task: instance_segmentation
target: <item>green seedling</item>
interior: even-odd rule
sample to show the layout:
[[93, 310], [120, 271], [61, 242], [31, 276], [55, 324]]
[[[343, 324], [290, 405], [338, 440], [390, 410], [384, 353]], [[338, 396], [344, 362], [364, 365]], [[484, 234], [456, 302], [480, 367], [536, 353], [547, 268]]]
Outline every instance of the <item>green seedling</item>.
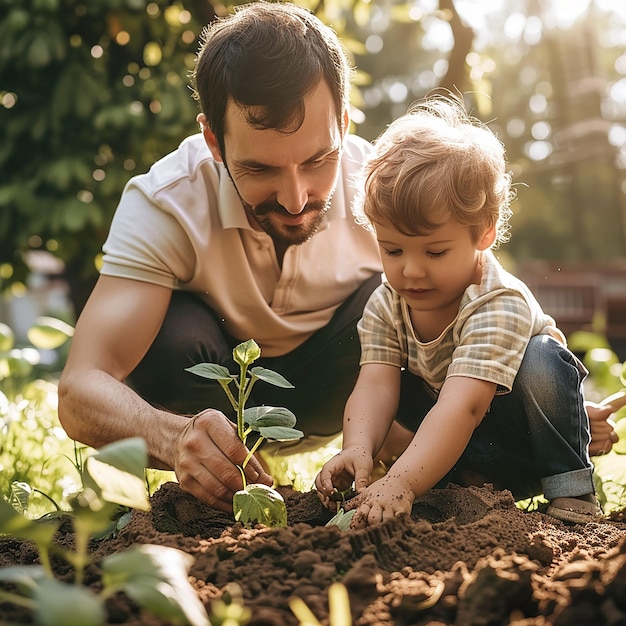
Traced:
[[326, 526], [336, 525], [342, 530], [349, 530], [352, 518], [356, 512], [356, 508], [346, 512], [343, 507], [346, 501], [350, 499], [356, 495], [356, 492], [351, 488], [343, 491], [336, 490], [329, 496], [330, 500], [336, 502], [337, 511], [335, 515], [327, 522]]
[[[227, 368], [218, 364], [206, 363], [197, 364], [185, 370], [202, 377], [217, 381], [224, 391], [236, 413], [237, 434], [244, 445], [251, 434], [256, 432], [257, 438], [244, 461], [239, 467], [244, 487], [234, 495], [233, 504], [235, 519], [247, 525], [261, 523], [270, 526], [287, 526], [286, 507], [282, 496], [274, 489], [261, 484], [247, 484], [244, 470], [252, 457], [264, 440], [285, 441], [300, 439], [303, 435], [302, 431], [295, 429], [296, 418], [292, 412], [282, 407], [261, 406], [245, 408], [256, 381], [261, 381], [283, 388], [293, 388], [293, 385], [277, 372], [261, 367], [249, 367], [260, 357], [261, 351], [255, 340], [251, 339], [236, 346], [233, 350], [233, 357], [240, 369], [239, 374], [231, 374]], [[234, 383], [234, 393], [230, 388]]]
[[[72, 443], [59, 423], [57, 410], [58, 398], [56, 379], [73, 328], [59, 319], [40, 316], [27, 332], [30, 344], [19, 348], [13, 329], [0, 321], [0, 453], [0, 493], [11, 498], [12, 502], [22, 501], [24, 515], [32, 518], [39, 517], [52, 509], [68, 508], [63, 495], [73, 489], [65, 469], [56, 463], [57, 459], [70, 454]], [[29, 487], [36, 482], [38, 488]]]
[[338, 509], [336, 514], [327, 522], [326, 526], [336, 525], [342, 530], [349, 530], [352, 518], [356, 512], [356, 508], [346, 512], [338, 503]]
[[[38, 520], [29, 520], [4, 499], [0, 499], [0, 534], [33, 541], [39, 553], [40, 565], [11, 567], [0, 570], [0, 583], [12, 584], [12, 589], [0, 588], [0, 600], [28, 608], [32, 611], [34, 624], [41, 626], [100, 626], [106, 622], [105, 600], [122, 591], [143, 608], [173, 624], [190, 624], [194, 626], [209, 626], [210, 622], [203, 605], [188, 581], [187, 572], [193, 561], [192, 557], [176, 549], [151, 545], [142, 545], [107, 557], [99, 564], [102, 571], [102, 591], [98, 594], [83, 586], [85, 569], [91, 560], [88, 549], [89, 541], [109, 526], [111, 518], [121, 506], [144, 510], [150, 509], [144, 479], [144, 469], [147, 463], [146, 445], [142, 439], [132, 438], [113, 443], [88, 456], [81, 467], [82, 489], [70, 498], [71, 513], [56, 511]], [[75, 548], [70, 552], [54, 543], [54, 536], [62, 520], [70, 516], [75, 534]], [[74, 570], [73, 584], [56, 579], [51, 565], [51, 554], [58, 555], [72, 565]], [[19, 508], [24, 506], [25, 490], [14, 492], [13, 497]]]

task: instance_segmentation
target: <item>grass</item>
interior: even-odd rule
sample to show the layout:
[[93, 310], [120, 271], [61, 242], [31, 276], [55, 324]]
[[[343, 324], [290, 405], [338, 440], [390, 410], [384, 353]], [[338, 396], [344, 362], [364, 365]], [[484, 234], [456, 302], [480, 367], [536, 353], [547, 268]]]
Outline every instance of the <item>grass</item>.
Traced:
[[[623, 452], [612, 450], [609, 454], [599, 457], [593, 458], [597, 479], [597, 485], [598, 495], [606, 514], [618, 511], [623, 511], [626, 507], [626, 458]], [[625, 442], [620, 441], [617, 445], [618, 448], [623, 447]]]
[[10, 399], [0, 391], [0, 493], [9, 498], [14, 483], [21, 483], [31, 488], [30, 502], [27, 510], [29, 517], [34, 518], [55, 509], [54, 502], [63, 509], [67, 496], [79, 488], [79, 478], [74, 466], [76, 452], [74, 442], [67, 437], [58, 420], [57, 411], [57, 388], [54, 382], [37, 379], [26, 383], [15, 396]]

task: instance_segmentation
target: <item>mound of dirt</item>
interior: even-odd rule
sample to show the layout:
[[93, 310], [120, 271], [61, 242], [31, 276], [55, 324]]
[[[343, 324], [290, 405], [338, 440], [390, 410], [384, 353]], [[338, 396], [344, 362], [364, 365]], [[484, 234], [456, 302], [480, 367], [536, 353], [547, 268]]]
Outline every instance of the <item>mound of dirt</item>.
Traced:
[[[153, 495], [151, 512], [133, 512], [130, 523], [114, 538], [92, 544], [93, 564], [87, 571], [86, 585], [99, 586], [99, 559], [139, 543], [164, 545], [180, 549], [195, 557], [188, 578], [210, 614], [212, 603], [238, 585], [252, 617], [249, 623], [254, 626], [296, 626], [298, 622], [287, 604], [292, 597], [300, 597], [323, 624], [328, 624], [328, 586], [339, 580], [347, 586], [354, 625], [447, 625], [590, 626], [626, 624], [626, 525], [618, 521], [568, 526], [539, 512], [525, 513], [516, 507], [510, 494], [485, 487], [454, 487], [431, 491], [416, 500], [411, 516], [402, 516], [369, 529], [344, 531], [326, 524], [332, 515], [323, 508], [315, 493], [285, 492], [289, 527], [280, 529], [261, 528], [247, 529], [227, 515], [210, 509], [180, 489], [176, 483], [167, 483]], [[107, 603], [110, 624], [157, 626], [167, 624], [141, 610], [121, 593]], [[31, 543], [2, 538], [0, 542], [0, 567], [37, 562], [37, 554]], [[0, 604], [0, 622], [30, 623], [30, 612], [5, 603]], [[71, 524], [63, 524], [56, 539], [63, 545], [72, 544]], [[60, 562], [53, 562], [58, 577], [71, 579], [71, 572]]]

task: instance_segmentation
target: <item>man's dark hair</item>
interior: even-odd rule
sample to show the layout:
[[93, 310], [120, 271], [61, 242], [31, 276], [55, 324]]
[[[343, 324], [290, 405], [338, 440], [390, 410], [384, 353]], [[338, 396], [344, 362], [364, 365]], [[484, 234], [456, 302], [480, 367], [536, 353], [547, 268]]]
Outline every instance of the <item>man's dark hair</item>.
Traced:
[[[349, 85], [352, 69], [337, 35], [308, 10], [289, 3], [273, 3], [261, 1], [238, 7], [232, 15], [218, 20], [206, 27], [202, 34], [200, 50], [191, 77], [193, 92], [224, 155], [224, 121], [227, 104], [230, 99], [244, 108], [248, 123], [259, 129], [275, 129], [286, 133], [295, 132], [302, 124], [304, 117], [304, 98], [324, 79], [328, 85], [334, 97], [339, 127], [343, 131], [343, 112], [348, 107]], [[256, 107], [253, 112], [247, 107]]]

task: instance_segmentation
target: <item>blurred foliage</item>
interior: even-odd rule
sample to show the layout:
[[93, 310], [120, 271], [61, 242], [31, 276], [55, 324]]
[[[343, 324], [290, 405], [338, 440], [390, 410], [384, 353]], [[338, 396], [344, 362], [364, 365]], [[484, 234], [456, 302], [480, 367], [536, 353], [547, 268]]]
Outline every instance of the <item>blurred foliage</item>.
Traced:
[[[72, 479], [69, 472], [75, 451], [74, 444], [67, 436], [60, 424], [57, 413], [58, 394], [55, 375], [51, 371], [55, 366], [57, 374], [64, 364], [63, 348], [72, 335], [73, 329], [59, 320], [42, 317], [28, 332], [33, 344], [22, 348], [16, 347], [13, 332], [6, 324], [0, 323], [0, 496], [8, 497], [15, 482], [25, 486], [33, 500], [32, 507], [35, 517], [52, 510], [51, 502], [63, 502], [66, 495], [76, 488], [76, 481]], [[52, 360], [50, 365], [42, 365], [41, 352], [58, 351], [62, 351], [59, 359]], [[29, 485], [37, 485], [36, 489], [30, 489]]]
[[[613, 98], [613, 86], [620, 80], [624, 70], [624, 17], [590, 3], [587, 11], [569, 27], [547, 26], [545, 16], [549, 3], [527, 0], [523, 18], [518, 15], [520, 26], [517, 37], [493, 43], [482, 50], [476, 62], [478, 68], [493, 60], [488, 78], [491, 94], [490, 105], [483, 112], [484, 121], [495, 120], [491, 125], [505, 144], [517, 186], [518, 200], [513, 204], [512, 238], [506, 249], [520, 262], [526, 259], [583, 260], [609, 260], [626, 255], [623, 189], [624, 181], [624, 159], [619, 140], [626, 118], [624, 103]], [[502, 14], [492, 28], [505, 29], [511, 14]]]
[[123, 186], [131, 175], [147, 170], [151, 163], [173, 148], [195, 127], [196, 106], [186, 86], [186, 74], [192, 66], [200, 27], [182, 3], [165, 0], [0, 0], [0, 181], [0, 277], [6, 283], [26, 279], [27, 271], [22, 254], [29, 249], [48, 249], [66, 263], [68, 278], [78, 301], [83, 300], [96, 274], [95, 264]]

